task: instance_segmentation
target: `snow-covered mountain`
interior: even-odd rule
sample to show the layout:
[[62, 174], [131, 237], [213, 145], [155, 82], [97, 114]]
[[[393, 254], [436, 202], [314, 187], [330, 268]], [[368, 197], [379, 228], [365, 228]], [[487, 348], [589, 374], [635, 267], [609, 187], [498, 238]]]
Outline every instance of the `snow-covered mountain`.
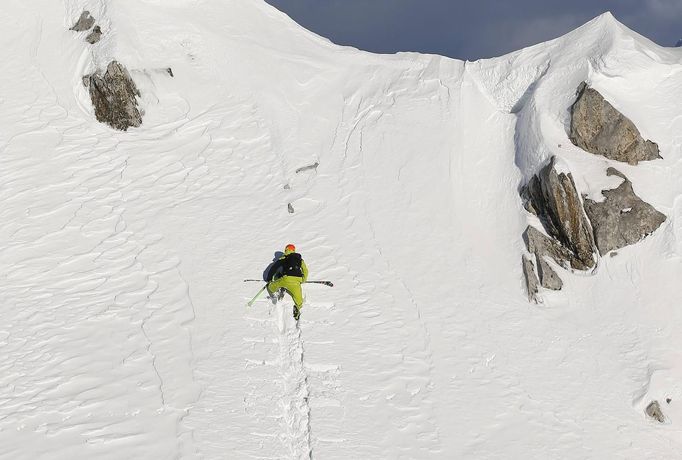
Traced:
[[[6, 0], [1, 18], [0, 189], [2, 208], [0, 251], [0, 457], [13, 459], [62, 458], [317, 458], [321, 459], [532, 458], [677, 458], [682, 447], [682, 180], [682, 49], [660, 47], [623, 26], [607, 13], [563, 37], [498, 58], [471, 62], [420, 54], [376, 55], [336, 45], [307, 31], [261, 0], [203, 2], [196, 0]], [[520, 259], [528, 253], [523, 237], [528, 224], [542, 231], [540, 219], [525, 210], [520, 191], [554, 156], [559, 172], [569, 171], [583, 200], [603, 201], [602, 190], [616, 187], [623, 179], [605, 173], [610, 166], [629, 178], [635, 194], [665, 216], [663, 225], [639, 242], [595, 258], [594, 269], [572, 272], [550, 262], [564, 283], [561, 291], [538, 290], [537, 303], [529, 302]], [[660, 158], [633, 165], [585, 152], [570, 141], [571, 108], [580, 83], [586, 82], [660, 148]], [[300, 324], [295, 325], [289, 299], [274, 306], [263, 298], [249, 309], [244, 305], [262, 285], [241, 280], [259, 277], [276, 252], [295, 242], [315, 279], [331, 279], [336, 287], [308, 285]], [[91, 97], [97, 78], [114, 59], [127, 69], [137, 89], [141, 125], [122, 132], [97, 121]], [[95, 20], [83, 31], [70, 30], [86, 9]], [[665, 422], [646, 417], [645, 407], [658, 400]]]

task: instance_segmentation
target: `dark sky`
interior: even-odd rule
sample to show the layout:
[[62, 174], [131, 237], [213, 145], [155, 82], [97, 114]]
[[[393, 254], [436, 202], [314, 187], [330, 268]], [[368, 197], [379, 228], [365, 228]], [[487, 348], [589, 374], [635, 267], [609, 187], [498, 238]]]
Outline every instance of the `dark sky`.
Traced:
[[390, 53], [401, 51], [414, 51], [440, 54], [460, 59], [474, 59], [497, 56], [562, 35], [606, 11], [611, 11], [618, 20], [639, 33], [664, 46], [673, 46], [682, 35], [682, 0], [266, 0], [305, 27], [337, 43], [375, 52]]

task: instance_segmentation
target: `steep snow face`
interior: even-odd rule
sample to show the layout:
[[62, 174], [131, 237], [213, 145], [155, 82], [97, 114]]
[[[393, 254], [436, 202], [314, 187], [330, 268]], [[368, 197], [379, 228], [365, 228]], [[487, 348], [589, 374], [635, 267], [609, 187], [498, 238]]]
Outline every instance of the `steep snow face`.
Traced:
[[[661, 48], [604, 15], [564, 37], [495, 59], [467, 62], [416, 54], [381, 56], [337, 46], [303, 29], [262, 1], [7, 0], [0, 18], [0, 84], [1, 307], [0, 346], [0, 452], [9, 458], [560, 458], [673, 458], [679, 453], [682, 416], [682, 318], [678, 285], [682, 275], [682, 107], [682, 53]], [[605, 172], [614, 162], [582, 152], [567, 140], [568, 111], [581, 81], [587, 81], [660, 147], [662, 159], [636, 166], [616, 165], [632, 182], [636, 193], [667, 216], [665, 224], [646, 240], [599, 261], [593, 274], [564, 276], [564, 290], [544, 295], [542, 306], [529, 305], [522, 287], [522, 234], [528, 222], [517, 191], [553, 154], [573, 174], [578, 190], [598, 200], [601, 189], [615, 186]], [[97, 122], [82, 78], [115, 59], [127, 66], [141, 94], [142, 126], [121, 133]], [[303, 253], [314, 279], [333, 279], [335, 287], [305, 286], [306, 303], [298, 326], [291, 317], [291, 302], [245, 304], [261, 286], [241, 282], [260, 275], [274, 254], [290, 241]], [[90, 11], [103, 33], [93, 46], [83, 40], [88, 32], [69, 31], [84, 9]], [[667, 423], [651, 422], [643, 412], [651, 400], [658, 400]]]

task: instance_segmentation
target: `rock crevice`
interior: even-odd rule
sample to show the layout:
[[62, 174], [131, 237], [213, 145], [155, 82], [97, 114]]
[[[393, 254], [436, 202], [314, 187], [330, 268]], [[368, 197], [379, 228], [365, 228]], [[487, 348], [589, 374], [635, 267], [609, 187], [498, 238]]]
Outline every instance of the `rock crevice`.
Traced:
[[531, 259], [530, 259], [524, 255], [522, 258], [522, 267], [524, 275], [527, 293], [529, 302], [537, 302], [537, 298], [539, 281], [537, 276], [535, 272], [534, 265]]
[[582, 203], [570, 173], [558, 173], [555, 167], [555, 157], [533, 177], [522, 191], [526, 209], [538, 216], [548, 235], [558, 242], [563, 250], [557, 249], [557, 245], [552, 245], [554, 254], [561, 255], [562, 260], [561, 264], [567, 261], [571, 268], [579, 270], [587, 270], [592, 268], [596, 265], [595, 254], [595, 246], [591, 226], [584, 212]]

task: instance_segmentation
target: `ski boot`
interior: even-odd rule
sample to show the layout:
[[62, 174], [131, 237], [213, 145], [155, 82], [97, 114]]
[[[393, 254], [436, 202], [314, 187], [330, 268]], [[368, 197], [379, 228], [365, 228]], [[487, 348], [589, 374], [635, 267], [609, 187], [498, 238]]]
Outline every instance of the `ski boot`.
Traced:
[[293, 311], [293, 316], [296, 321], [298, 321], [300, 317], [300, 308], [299, 308], [295, 305], [294, 304]]

